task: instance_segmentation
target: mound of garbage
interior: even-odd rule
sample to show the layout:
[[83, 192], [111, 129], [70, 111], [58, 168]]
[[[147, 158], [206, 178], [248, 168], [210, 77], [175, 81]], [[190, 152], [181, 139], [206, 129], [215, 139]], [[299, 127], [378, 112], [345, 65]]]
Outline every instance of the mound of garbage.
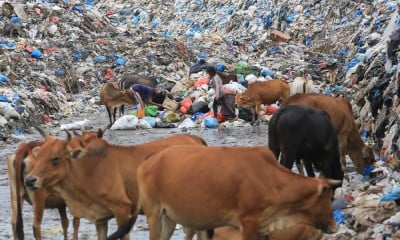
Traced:
[[[400, 22], [398, 1], [339, 1], [315, 0], [298, 1], [246, 0], [224, 1], [219, 0], [123, 1], [38, 0], [12, 2], [0, 1], [0, 140], [4, 144], [18, 140], [18, 135], [29, 133], [32, 126], [42, 124], [60, 125], [59, 120], [80, 112], [104, 112], [104, 106], [98, 105], [100, 85], [108, 81], [117, 81], [130, 74], [155, 77], [157, 83], [172, 82], [174, 86], [169, 89], [173, 97], [164, 101], [165, 109], [156, 114], [139, 120], [130, 116], [121, 119], [130, 123], [129, 128], [142, 127], [237, 127], [246, 124], [247, 112], [239, 112], [239, 121], [221, 123], [209, 118], [213, 93], [209, 92], [205, 64], [212, 64], [220, 71], [236, 75], [237, 83], [230, 86], [236, 93], [244, 90], [251, 78], [281, 78], [291, 82], [298, 76], [306, 76], [312, 79], [320, 93], [336, 96], [345, 96], [350, 100], [363, 139], [374, 147], [378, 161], [372, 169], [361, 174], [351, 174], [337, 192], [335, 213], [341, 228], [336, 235], [324, 237], [335, 239], [400, 239], [398, 206], [400, 177], [397, 171], [399, 152], [399, 63]], [[278, 106], [270, 106], [265, 109], [265, 122]]]

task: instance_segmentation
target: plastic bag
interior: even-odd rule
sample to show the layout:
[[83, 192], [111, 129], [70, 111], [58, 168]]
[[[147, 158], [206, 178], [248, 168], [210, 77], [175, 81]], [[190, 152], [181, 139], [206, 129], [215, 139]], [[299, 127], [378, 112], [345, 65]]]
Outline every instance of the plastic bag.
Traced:
[[152, 117], [145, 117], [142, 119], [149, 123], [149, 124], [153, 129], [155, 127], [156, 123], [155, 119]]
[[381, 201], [391, 201], [400, 199], [400, 188], [398, 188], [394, 189], [391, 193], [386, 194], [381, 197]]
[[137, 129], [138, 127], [139, 121], [138, 117], [131, 115], [125, 115], [116, 120], [110, 129], [112, 130], [131, 129]]
[[216, 118], [212, 117], [206, 117], [204, 120], [204, 125], [208, 128], [214, 128], [218, 127], [218, 120]]
[[93, 128], [92, 124], [91, 123], [88, 119], [83, 119], [85, 120], [75, 122], [73, 123], [67, 124], [63, 124], [59, 127], [63, 130], [64, 129], [68, 130], [72, 129], [79, 130], [83, 128], [85, 129], [89, 129]]
[[145, 109], [145, 116], [147, 116], [156, 117], [158, 114], [158, 107], [153, 105], [149, 105], [151, 106], [145, 106], [144, 111]]
[[0, 115], [5, 116], [10, 116], [11, 118], [15, 118], [19, 119], [20, 117], [20, 116], [16, 110], [11, 106], [11, 104], [4, 102], [0, 102]]
[[189, 118], [187, 118], [177, 127], [180, 128], [191, 128], [195, 127], [196, 124]]

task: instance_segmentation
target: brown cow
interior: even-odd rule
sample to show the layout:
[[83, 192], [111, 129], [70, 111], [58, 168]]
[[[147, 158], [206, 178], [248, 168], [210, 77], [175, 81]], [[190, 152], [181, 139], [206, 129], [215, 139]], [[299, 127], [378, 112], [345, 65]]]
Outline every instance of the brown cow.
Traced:
[[[321, 230], [305, 225], [296, 225], [293, 227], [278, 231], [274, 231], [269, 234], [267, 239], [266, 237], [260, 238], [260, 240], [315, 240], [320, 239], [322, 234]], [[242, 238], [240, 230], [229, 226], [215, 228], [214, 233], [212, 240], [242, 240]]]
[[100, 100], [101, 104], [105, 105], [106, 107], [109, 119], [109, 126], [110, 128], [115, 121], [116, 119], [116, 112], [118, 107], [122, 107], [123, 105], [128, 104], [132, 105], [136, 103], [136, 100], [131, 90], [120, 90], [117, 82], [107, 82], [102, 85], [100, 92]]
[[[31, 163], [29, 167], [24, 167], [22, 163], [24, 158], [36, 147], [40, 147], [43, 143], [43, 141], [33, 141], [26, 143], [21, 143], [14, 154], [13, 154], [8, 158], [7, 163], [10, 185], [10, 193], [12, 209], [12, 226], [14, 239], [24, 239], [22, 216], [22, 204], [24, 199], [33, 206], [34, 212], [34, 221], [33, 226], [34, 236], [36, 240], [41, 239], [41, 224], [43, 213], [45, 208], [57, 208], [60, 215], [64, 235], [64, 239], [68, 239], [67, 237], [68, 221], [66, 213], [66, 205], [63, 199], [58, 194], [49, 194], [45, 188], [34, 192], [26, 188], [23, 184], [25, 175], [32, 168], [34, 163]], [[93, 139], [97, 137], [102, 137], [103, 132], [100, 128], [97, 132], [89, 131], [84, 131], [82, 135], [78, 138], [76, 138], [70, 143], [74, 144], [75, 141], [82, 141], [86, 144]], [[78, 239], [79, 218], [74, 218], [73, 224], [74, 228], [73, 239], [76, 240]], [[74, 148], [72, 144], [70, 148]]]
[[282, 107], [286, 105], [303, 105], [312, 107], [326, 111], [329, 115], [334, 127], [338, 134], [339, 148], [340, 158], [342, 166], [345, 167], [346, 165], [345, 155], [348, 153], [354, 164], [358, 173], [362, 172], [365, 166], [373, 164], [375, 158], [372, 149], [363, 142], [355, 122], [353, 112], [350, 104], [347, 99], [339, 97], [333, 97], [321, 94], [311, 93], [306, 94], [295, 94], [282, 102]]
[[[113, 145], [102, 139], [94, 139], [85, 147], [77, 148], [73, 151], [68, 151], [67, 147], [70, 142], [70, 136], [65, 140], [49, 136], [43, 130], [37, 129], [46, 140], [44, 144], [38, 149], [34, 149], [25, 161], [28, 163], [36, 159], [34, 167], [26, 178], [25, 183], [32, 190], [47, 188], [59, 194], [65, 201], [74, 217], [86, 218], [96, 224], [98, 239], [106, 239], [108, 219], [115, 217], [119, 227], [129, 219], [133, 226], [137, 215], [135, 211], [138, 199], [136, 176], [137, 167], [144, 161], [146, 156], [170, 146], [182, 144], [205, 145], [204, 140], [199, 137], [185, 134], [175, 135], [140, 145], [126, 146]], [[124, 233], [124, 239], [129, 239], [129, 235]]]
[[278, 101], [284, 100], [290, 96], [290, 86], [286, 81], [277, 79], [273, 79], [273, 80], [254, 82], [249, 85], [246, 91], [242, 93], [238, 93], [235, 98], [235, 105], [238, 107], [251, 107], [252, 113], [252, 122], [254, 123], [260, 112], [261, 104], [272, 104]]
[[306, 177], [293, 173], [279, 164], [271, 151], [264, 147], [229, 147], [173, 146], [151, 156], [138, 169], [137, 173], [140, 201], [145, 212], [150, 229], [150, 240], [170, 239], [176, 223], [192, 229], [202, 230], [215, 228], [226, 225], [241, 229], [243, 240], [257, 239], [257, 235], [267, 236], [270, 232], [287, 229], [299, 224], [308, 225], [331, 233], [337, 227], [332, 215], [331, 199], [333, 195], [331, 187], [338, 183], [333, 180]]

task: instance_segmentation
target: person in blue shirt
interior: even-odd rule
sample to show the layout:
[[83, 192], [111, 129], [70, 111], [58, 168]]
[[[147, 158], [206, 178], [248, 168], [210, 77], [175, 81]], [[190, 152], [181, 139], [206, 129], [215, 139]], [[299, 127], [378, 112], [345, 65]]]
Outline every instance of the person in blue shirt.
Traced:
[[154, 105], [161, 106], [161, 105], [152, 101], [154, 95], [158, 93], [158, 91], [157, 89], [146, 85], [140, 84], [133, 84], [130, 88], [134, 94], [140, 106], [139, 105], [139, 109], [143, 108], [147, 105]]

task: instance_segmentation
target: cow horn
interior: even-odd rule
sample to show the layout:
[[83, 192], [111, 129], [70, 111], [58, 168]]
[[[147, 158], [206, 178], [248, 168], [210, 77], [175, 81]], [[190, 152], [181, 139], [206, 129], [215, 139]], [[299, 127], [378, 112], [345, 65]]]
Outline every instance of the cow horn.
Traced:
[[341, 186], [342, 182], [341, 180], [329, 179], [328, 180], [328, 184], [332, 187]]
[[65, 141], [67, 142], [65, 143], [69, 143], [72, 137], [70, 132], [66, 129], [62, 129], [66, 132], [67, 136], [67, 137]]
[[81, 136], [81, 134], [79, 134], [79, 132], [74, 129], [72, 131], [75, 136]]
[[44, 139], [47, 139], [51, 136], [45, 131], [41, 127], [35, 126], [34, 127], [41, 135], [42, 137], [43, 135]]

